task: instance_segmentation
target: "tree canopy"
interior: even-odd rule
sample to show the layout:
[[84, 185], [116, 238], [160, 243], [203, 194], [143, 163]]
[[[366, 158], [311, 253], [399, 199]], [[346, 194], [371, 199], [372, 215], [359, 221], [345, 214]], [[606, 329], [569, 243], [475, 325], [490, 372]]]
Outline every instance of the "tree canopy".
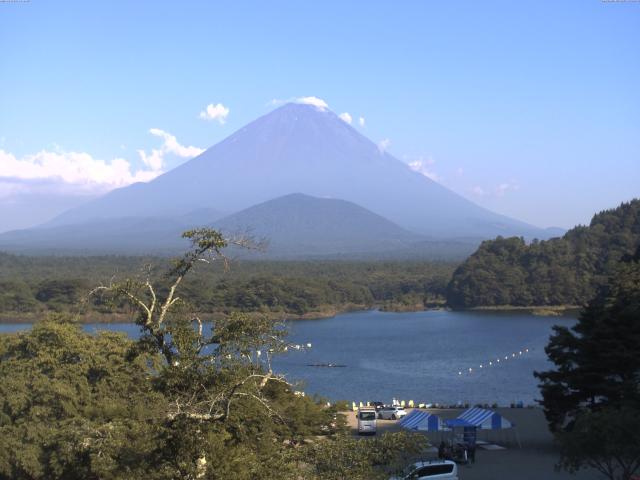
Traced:
[[571, 328], [557, 326], [545, 350], [556, 368], [535, 374], [541, 382], [542, 404], [551, 430], [556, 433], [562, 449], [562, 465], [573, 471], [586, 464], [595, 467], [610, 478], [628, 479], [640, 466], [640, 424], [638, 420], [640, 404], [640, 247], [634, 257], [626, 256], [583, 311], [576, 325]]
[[[437, 302], [443, 303], [447, 284], [455, 267], [452, 263], [396, 261], [243, 261], [234, 263], [234, 267], [226, 272], [220, 265], [202, 265], [186, 277], [181, 287], [195, 309], [209, 316], [227, 315], [232, 312], [263, 313], [273, 316], [322, 316], [356, 308], [369, 308], [375, 305], [392, 310], [419, 309]], [[33, 257], [0, 254], [0, 318], [34, 320], [49, 312], [65, 312], [76, 313], [79, 302], [97, 283], [110, 281], [111, 277], [121, 281], [127, 278], [148, 277], [160, 288], [168, 288], [166, 273], [172, 266], [167, 258], [123, 257]], [[107, 305], [95, 299], [82, 307], [86, 317], [100, 315], [102, 322], [123, 317], [128, 311], [125, 305]]]
[[337, 405], [330, 406], [320, 399], [296, 394], [295, 387], [271, 369], [271, 357], [288, 348], [285, 329], [267, 317], [236, 313], [210, 323], [204, 322], [190, 302], [182, 281], [200, 265], [225, 260], [222, 251], [228, 241], [209, 229], [186, 232], [194, 247], [175, 263], [159, 287], [149, 277], [99, 285], [91, 294], [100, 297], [103, 306], [129, 304], [143, 335], [136, 342], [112, 331], [90, 335], [66, 317], [57, 317], [35, 324], [31, 331], [0, 336], [0, 479], [199, 479], [296, 479], [347, 478], [352, 479], [383, 478], [406, 457], [418, 453], [425, 447], [422, 435], [387, 434], [372, 442], [355, 442], [346, 429]]
[[614, 209], [599, 213], [594, 216], [589, 226], [578, 226], [567, 232], [563, 237], [542, 241], [534, 240], [528, 245], [523, 238], [501, 238], [483, 242], [476, 252], [456, 269], [447, 288], [447, 303], [453, 307], [462, 308], [482, 306], [537, 306], [564, 305], [581, 306], [594, 296], [599, 286], [604, 284], [623, 256], [632, 254], [640, 243], [640, 200], [633, 200]]

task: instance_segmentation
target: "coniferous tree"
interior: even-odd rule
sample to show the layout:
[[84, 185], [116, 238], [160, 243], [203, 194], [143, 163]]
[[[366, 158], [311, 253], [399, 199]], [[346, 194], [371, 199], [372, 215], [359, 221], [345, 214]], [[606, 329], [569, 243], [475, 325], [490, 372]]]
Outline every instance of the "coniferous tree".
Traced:
[[[640, 409], [640, 247], [635, 255], [626, 257], [595, 297], [584, 309], [576, 325], [571, 328], [557, 327], [545, 351], [557, 368], [535, 374], [541, 381], [542, 404], [551, 430], [556, 434], [562, 453], [561, 466], [574, 471], [584, 465], [590, 465], [612, 479], [628, 479], [640, 466], [640, 438], [638, 434]], [[601, 449], [593, 445], [599, 442]], [[627, 431], [636, 433], [620, 434]]]

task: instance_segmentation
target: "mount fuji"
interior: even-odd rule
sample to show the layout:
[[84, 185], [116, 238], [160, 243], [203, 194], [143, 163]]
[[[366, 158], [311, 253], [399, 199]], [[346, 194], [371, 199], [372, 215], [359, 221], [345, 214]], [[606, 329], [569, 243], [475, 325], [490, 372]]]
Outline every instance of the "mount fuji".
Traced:
[[[278, 108], [247, 125], [193, 159], [147, 183], [139, 183], [115, 190], [99, 198], [65, 212], [46, 224], [28, 230], [9, 232], [0, 236], [0, 249], [20, 244], [22, 250], [29, 250], [30, 238], [36, 236], [34, 247], [56, 250], [65, 246], [83, 229], [100, 231], [99, 224], [110, 231], [125, 218], [124, 227], [115, 229], [122, 234], [109, 236], [116, 251], [127, 250], [127, 225], [135, 226], [135, 219], [146, 222], [166, 222], [175, 226], [175, 219], [189, 218], [193, 225], [212, 224], [226, 214], [231, 215], [254, 206], [296, 193], [305, 194], [288, 198], [288, 202], [303, 201], [307, 196], [344, 201], [344, 205], [355, 204], [394, 228], [389, 237], [397, 236], [399, 230], [421, 238], [440, 242], [444, 239], [487, 239], [499, 235], [547, 238], [548, 231], [490, 211], [479, 206], [417, 172], [379, 147], [329, 110], [311, 105], [291, 103]], [[270, 218], [281, 225], [276, 230], [286, 230], [287, 217], [274, 214]], [[297, 229], [314, 224], [311, 219], [289, 227]], [[162, 235], [154, 228], [154, 242], [162, 242]], [[344, 215], [355, 214], [351, 207]], [[81, 236], [89, 242], [90, 233]], [[214, 218], [205, 213], [218, 212]], [[363, 229], [362, 235], [374, 234]], [[341, 240], [338, 244], [350, 251]], [[377, 236], [384, 225], [378, 225]], [[359, 224], [371, 226], [370, 221]]]

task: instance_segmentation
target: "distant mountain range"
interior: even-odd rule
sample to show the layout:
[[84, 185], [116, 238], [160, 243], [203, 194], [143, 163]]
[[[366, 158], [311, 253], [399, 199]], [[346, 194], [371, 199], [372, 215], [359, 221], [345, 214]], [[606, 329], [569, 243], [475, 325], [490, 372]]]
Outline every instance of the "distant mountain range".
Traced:
[[198, 225], [212, 225], [223, 230], [249, 229], [270, 239], [270, 256], [353, 255], [378, 252], [391, 252], [409, 256], [419, 251], [428, 251], [436, 245], [467, 245], [462, 250], [470, 252], [481, 239], [514, 235], [530, 238], [547, 238], [559, 232], [545, 230], [486, 210], [409, 168], [362, 135], [332, 112], [309, 105], [287, 104], [251, 123], [197, 157], [147, 183], [140, 183], [119, 189], [66, 212], [41, 227], [0, 234], [0, 249], [27, 252], [172, 252], [185, 246], [178, 234], [183, 230]]
[[385, 258], [465, 258], [477, 246], [478, 240], [462, 239], [456, 242], [431, 241], [420, 235], [408, 231], [388, 220], [351, 202], [333, 199], [322, 199], [302, 194], [292, 194], [271, 200], [217, 220], [219, 212], [203, 209], [170, 218], [146, 217], [129, 217], [95, 220], [75, 224], [14, 231], [0, 235], [0, 249], [23, 253], [58, 254], [68, 253], [77, 254], [143, 254], [174, 255], [187, 247], [187, 242], [180, 238], [182, 231], [196, 227], [214, 227], [230, 237], [241, 235], [252, 237], [257, 241], [266, 240], [266, 250], [257, 252], [235, 250], [233, 254], [251, 258], [370, 258], [374, 256]]

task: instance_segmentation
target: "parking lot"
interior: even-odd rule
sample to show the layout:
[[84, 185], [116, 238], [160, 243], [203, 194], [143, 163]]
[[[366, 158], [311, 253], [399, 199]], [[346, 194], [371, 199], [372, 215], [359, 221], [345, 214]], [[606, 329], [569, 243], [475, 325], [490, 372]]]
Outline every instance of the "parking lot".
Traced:
[[[479, 432], [478, 439], [505, 448], [500, 450], [485, 450], [481, 445], [477, 448], [475, 464], [459, 466], [459, 476], [461, 480], [492, 480], [511, 479], [534, 480], [567, 480], [574, 479], [595, 480], [601, 477], [593, 470], [580, 472], [574, 475], [561, 471], [556, 471], [554, 467], [558, 460], [558, 454], [553, 445], [553, 438], [549, 431], [541, 408], [530, 408], [520, 409], [500, 408], [496, 410], [516, 425], [517, 438], [514, 432]], [[440, 440], [450, 438], [447, 432], [421, 433], [428, 437], [433, 447], [425, 454], [425, 459], [437, 457], [437, 446]], [[377, 420], [378, 434], [402, 430], [397, 420]], [[428, 411], [445, 419], [456, 418], [463, 410], [456, 409], [429, 409]], [[348, 424], [357, 436], [357, 421], [355, 412], [346, 412]], [[521, 448], [517, 446], [519, 438]]]

